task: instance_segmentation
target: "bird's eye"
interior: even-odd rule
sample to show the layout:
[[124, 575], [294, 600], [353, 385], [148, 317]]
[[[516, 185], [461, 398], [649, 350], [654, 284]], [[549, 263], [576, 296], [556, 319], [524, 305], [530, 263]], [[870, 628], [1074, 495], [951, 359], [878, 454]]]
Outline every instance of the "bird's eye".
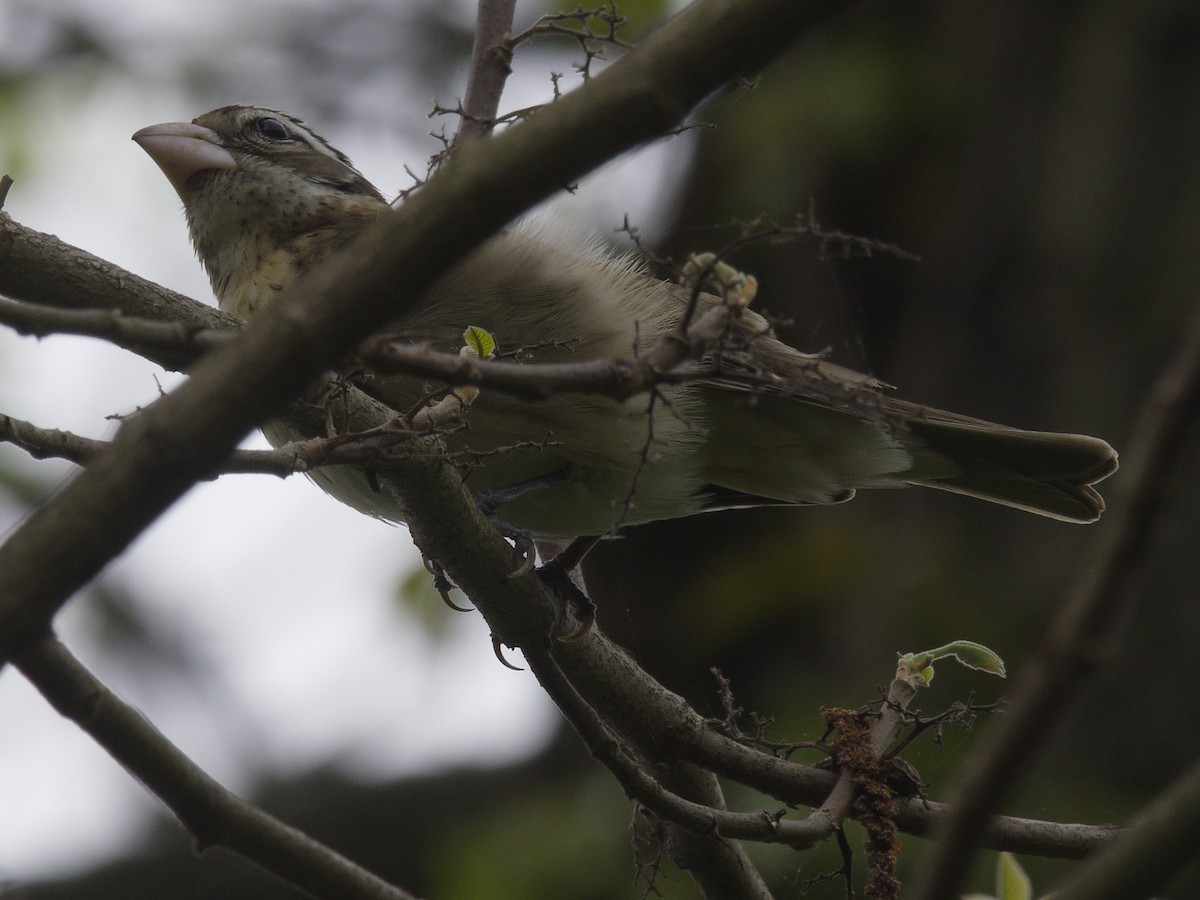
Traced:
[[254, 125], [259, 134], [271, 141], [284, 141], [293, 140], [293, 137], [285, 125], [276, 118], [259, 118], [254, 121]]

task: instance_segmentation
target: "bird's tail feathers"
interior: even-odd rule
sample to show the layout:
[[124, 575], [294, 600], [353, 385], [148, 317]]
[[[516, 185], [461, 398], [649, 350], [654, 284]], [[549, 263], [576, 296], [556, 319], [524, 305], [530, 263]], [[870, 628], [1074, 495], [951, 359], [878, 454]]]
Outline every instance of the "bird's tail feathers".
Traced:
[[[1103, 499], [1092, 486], [1117, 469], [1117, 454], [1104, 440], [1082, 435], [1026, 431], [987, 423], [921, 418], [908, 421], [907, 427], [919, 444], [911, 449], [917, 462], [910, 483], [971, 496], [1067, 522], [1087, 523], [1096, 521], [1104, 509]], [[954, 468], [947, 472], [946, 461]]]

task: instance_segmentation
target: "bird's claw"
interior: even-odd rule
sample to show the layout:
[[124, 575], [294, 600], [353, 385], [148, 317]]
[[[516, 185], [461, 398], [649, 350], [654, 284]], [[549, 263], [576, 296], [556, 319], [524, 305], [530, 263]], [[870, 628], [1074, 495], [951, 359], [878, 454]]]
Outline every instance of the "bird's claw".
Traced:
[[433, 584], [445, 604], [450, 608], [458, 612], [471, 612], [474, 608], [458, 606], [450, 598], [450, 592], [455, 586], [445, 574], [444, 570], [438, 562], [427, 557], [422, 557], [423, 564], [426, 569], [433, 577]]
[[519, 577], [532, 571], [536, 563], [536, 551], [534, 539], [528, 531], [512, 524], [497, 514], [496, 510], [505, 504], [531, 493], [535, 493], [560, 483], [569, 477], [569, 470], [564, 468], [512, 484], [479, 492], [474, 498], [477, 507], [501, 532], [504, 537], [512, 541], [520, 560], [518, 567], [508, 575], [509, 579]]
[[505, 667], [514, 671], [524, 671], [524, 669], [509, 662], [503, 655], [503, 642], [493, 634], [492, 641], [493, 652], [500, 663]]
[[514, 551], [518, 561], [516, 567], [505, 576], [510, 579], [522, 576], [533, 570], [536, 564], [536, 547], [535, 542], [531, 534], [525, 530], [513, 525], [494, 513], [484, 510], [485, 516], [504, 538], [512, 542]]
[[518, 567], [506, 576], [511, 579], [526, 575], [536, 567], [536, 548], [534, 540], [528, 532], [503, 523], [493, 517], [493, 523], [497, 523], [505, 537], [513, 541], [515, 551], [519, 560]]
[[571, 570], [564, 567], [558, 556], [536, 571], [539, 577], [561, 602], [566, 620], [576, 626], [570, 631], [556, 636], [559, 641], [572, 642], [585, 637], [592, 629], [596, 620], [596, 606], [579, 587], [571, 577]]

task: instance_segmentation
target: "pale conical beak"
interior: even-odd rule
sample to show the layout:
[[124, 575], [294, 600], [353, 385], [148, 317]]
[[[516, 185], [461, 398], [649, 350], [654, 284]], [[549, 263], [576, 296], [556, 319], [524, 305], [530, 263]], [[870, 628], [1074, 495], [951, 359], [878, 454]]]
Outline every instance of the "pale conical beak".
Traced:
[[146, 127], [136, 132], [132, 137], [162, 170], [181, 198], [185, 200], [190, 181], [200, 173], [213, 170], [227, 170], [236, 168], [236, 160], [221, 144], [217, 133], [208, 128], [192, 123], [165, 123]]

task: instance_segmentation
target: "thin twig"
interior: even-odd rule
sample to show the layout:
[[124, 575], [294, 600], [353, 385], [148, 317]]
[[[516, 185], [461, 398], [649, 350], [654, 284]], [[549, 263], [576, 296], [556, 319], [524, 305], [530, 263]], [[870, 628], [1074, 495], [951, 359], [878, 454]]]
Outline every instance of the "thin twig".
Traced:
[[[272, 450], [238, 450], [233, 452], [219, 470], [206, 474], [205, 481], [227, 474], [261, 474], [285, 477], [331, 466], [346, 465], [363, 467], [398, 460], [403, 451], [399, 449], [416, 437], [430, 433], [435, 427], [443, 428], [461, 412], [461, 403], [449, 403], [441, 416], [432, 415], [440, 410], [431, 407], [415, 426], [407, 427], [395, 420], [364, 432], [353, 432], [326, 438], [316, 438], [293, 442]], [[0, 413], [0, 441], [18, 447], [36, 459], [59, 458], [84, 467], [109, 446], [108, 441], [84, 437], [68, 431], [42, 428], [24, 420]], [[497, 448], [507, 452], [521, 448]]]
[[[358, 356], [378, 373], [400, 373], [444, 382], [448, 387], [475, 385], [529, 400], [543, 400], [564, 392], [592, 393], [623, 400], [663, 383], [676, 383], [710, 377], [708, 372], [681, 374], [675, 371], [679, 364], [702, 353], [705, 345], [724, 329], [727, 311], [716, 307], [681, 336], [668, 337], [650, 353], [634, 360], [595, 359], [571, 363], [549, 363], [478, 360], [436, 350], [423, 343], [409, 343], [409, 335], [385, 335], [369, 339]], [[38, 336], [68, 334], [100, 338], [156, 362], [174, 363], [168, 367], [185, 367], [205, 353], [234, 339], [238, 332], [128, 315], [117, 309], [62, 309], [0, 297], [0, 324], [8, 325], [19, 333]], [[753, 386], [753, 378], [746, 378], [747, 386]]]
[[726, 330], [731, 310], [722, 303], [708, 310], [688, 327], [669, 333], [646, 353], [632, 359], [599, 359], [567, 363], [523, 363], [474, 359], [435, 351], [425, 345], [397, 342], [387, 335], [369, 340], [361, 351], [361, 357], [374, 370], [381, 373], [397, 372], [434, 378], [451, 386], [473, 385], [501, 391], [525, 400], [543, 400], [565, 392], [592, 393], [625, 400], [663, 383], [677, 383], [711, 376], [711, 372], [684, 374], [674, 372], [682, 363], [701, 354], [708, 345]]
[[[605, 6], [592, 9], [579, 8], [571, 12], [554, 13], [545, 15], [531, 26], [511, 39], [513, 47], [539, 36], [546, 35], [570, 38], [576, 41], [584, 55], [583, 63], [574, 63], [573, 67], [584, 81], [591, 79], [593, 61], [605, 59], [605, 46], [613, 46], [627, 50], [631, 46], [617, 36], [618, 32], [629, 20], [619, 14], [615, 3], [610, 2]], [[591, 24], [594, 19], [606, 27], [604, 32], [596, 30]], [[555, 83], [555, 97], [559, 97], [557, 77]], [[567, 23], [574, 23], [574, 27]]]

